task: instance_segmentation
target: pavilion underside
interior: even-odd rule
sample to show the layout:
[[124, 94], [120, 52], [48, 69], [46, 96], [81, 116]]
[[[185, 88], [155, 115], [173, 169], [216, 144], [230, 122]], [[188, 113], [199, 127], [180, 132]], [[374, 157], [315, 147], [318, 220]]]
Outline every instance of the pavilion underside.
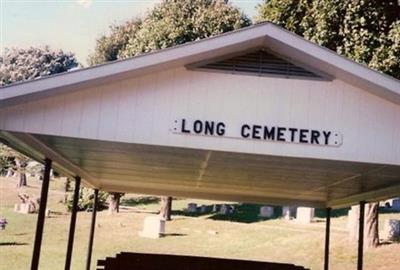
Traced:
[[310, 206], [323, 208], [348, 206], [363, 201], [371, 201], [389, 198], [400, 193], [400, 166], [390, 165], [289, 157], [250, 154], [149, 145], [71, 138], [66, 137], [2, 132], [2, 136], [8, 144], [38, 159], [46, 156], [52, 157], [54, 168], [72, 175], [80, 175], [87, 186], [107, 191], [184, 197], [284, 205]]

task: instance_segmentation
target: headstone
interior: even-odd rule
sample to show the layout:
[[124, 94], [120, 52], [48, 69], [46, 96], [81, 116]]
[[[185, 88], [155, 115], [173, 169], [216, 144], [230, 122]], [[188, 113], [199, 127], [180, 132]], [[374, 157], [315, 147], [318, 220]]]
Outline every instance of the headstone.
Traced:
[[312, 221], [314, 217], [314, 212], [315, 212], [314, 208], [302, 207], [298, 207], [297, 210], [297, 215], [296, 220], [298, 223], [305, 224], [310, 224]]
[[289, 220], [295, 217], [296, 213], [296, 207], [287, 206], [283, 206], [282, 209], [282, 215], [283, 219], [288, 220]]
[[15, 204], [14, 207], [14, 212], [19, 212], [20, 210], [20, 205], [19, 204]]
[[5, 230], [6, 226], [8, 223], [6, 219], [4, 218], [0, 218], [0, 230]]
[[346, 229], [349, 230], [351, 229], [354, 224], [355, 220], [354, 219], [354, 214], [352, 209], [349, 209], [347, 217], [347, 224]]
[[46, 209], [45, 215], [46, 217], [50, 217], [50, 213], [51, 213], [50, 209]]
[[221, 205], [219, 204], [214, 204], [213, 207], [212, 211], [215, 212], [219, 212], [221, 207]]
[[349, 233], [348, 235], [348, 239], [350, 243], [358, 243], [359, 227], [359, 219], [360, 209], [359, 205], [354, 205], [356, 206], [352, 206], [350, 210], [348, 212], [348, 216], [347, 229]]
[[397, 199], [393, 199], [391, 209], [392, 207], [392, 210], [396, 211], [400, 211], [400, 198], [395, 198]]
[[165, 234], [165, 220], [159, 218], [161, 217], [158, 216], [149, 216], [145, 218], [143, 230], [139, 232], [139, 236], [147, 238], [151, 238], [155, 239], [160, 237], [161, 234]]
[[225, 215], [232, 214], [233, 210], [231, 206], [226, 204], [225, 204], [221, 205], [221, 207], [219, 213], [223, 215]]
[[189, 203], [187, 209], [186, 208], [187, 212], [192, 213], [197, 213], [197, 204], [195, 203]]
[[396, 240], [400, 239], [400, 220], [388, 219], [390, 220], [386, 220], [384, 224], [384, 228], [383, 237], [388, 240]]
[[258, 216], [264, 218], [269, 218], [273, 217], [274, 213], [274, 208], [270, 206], [264, 206], [260, 207], [260, 212]]
[[26, 214], [32, 213], [31, 212], [31, 208], [29, 203], [22, 203], [21, 205], [20, 203], [20, 208], [19, 213]]
[[206, 205], [202, 205], [199, 210], [201, 214], [202, 213], [203, 214], [208, 212], [208, 206]]
[[11, 169], [8, 169], [6, 176], [7, 177], [13, 177], [14, 173], [15, 172]]

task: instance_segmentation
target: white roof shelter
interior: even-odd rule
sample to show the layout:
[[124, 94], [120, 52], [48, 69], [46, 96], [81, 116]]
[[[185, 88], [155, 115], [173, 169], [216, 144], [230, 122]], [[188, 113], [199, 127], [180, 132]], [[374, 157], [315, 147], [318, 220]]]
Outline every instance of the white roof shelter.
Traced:
[[38, 160], [51, 159], [55, 168], [71, 176], [80, 176], [86, 185], [101, 190], [264, 203], [300, 205], [318, 207], [341, 207], [365, 201], [382, 199], [400, 195], [400, 82], [340, 56], [270, 23], [264, 23], [225, 34], [124, 60], [12, 85], [0, 89], [0, 136], [6, 144]]

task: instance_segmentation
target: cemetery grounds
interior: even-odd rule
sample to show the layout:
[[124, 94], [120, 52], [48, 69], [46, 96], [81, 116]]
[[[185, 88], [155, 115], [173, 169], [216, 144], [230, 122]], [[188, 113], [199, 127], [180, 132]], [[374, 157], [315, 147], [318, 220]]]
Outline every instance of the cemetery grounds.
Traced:
[[[128, 194], [123, 199], [120, 213], [110, 216], [106, 210], [98, 213], [93, 253], [92, 270], [96, 267], [97, 259], [113, 256], [120, 251], [192, 255], [294, 263], [313, 269], [322, 269], [323, 263], [325, 221], [323, 217], [323, 211], [317, 211], [316, 221], [309, 225], [301, 225], [294, 222], [284, 220], [279, 217], [267, 220], [259, 220], [258, 215], [259, 205], [236, 205], [236, 212], [231, 216], [223, 216], [213, 213], [189, 215], [182, 210], [190, 203], [211, 205], [217, 202], [198, 200], [177, 199], [173, 201], [173, 220], [167, 223], [165, 237], [157, 239], [140, 238], [137, 233], [142, 230], [144, 218], [152, 213], [156, 214], [160, 206], [155, 198], [144, 198]], [[29, 269], [36, 223], [37, 214], [20, 214], [13, 211], [15, 203], [19, 203], [18, 194], [23, 192], [37, 196], [40, 192], [40, 181], [28, 178], [28, 187], [16, 189], [16, 178], [0, 178], [0, 217], [7, 217], [8, 224], [5, 230], [0, 231], [0, 270], [21, 269]], [[61, 202], [64, 198], [63, 184], [61, 179], [57, 178], [50, 185], [48, 208], [52, 212], [45, 222], [44, 235], [39, 269], [63, 269], [64, 267], [70, 216]], [[357, 247], [348, 242], [347, 221], [346, 210], [333, 211], [331, 230], [331, 258], [330, 269], [337, 270], [356, 269]], [[365, 270], [400, 270], [400, 243], [384, 243], [379, 248], [365, 251]], [[88, 241], [91, 212], [78, 212], [74, 249], [71, 269], [84, 269]], [[400, 213], [383, 213], [379, 216], [381, 230], [385, 219], [400, 219]]]

